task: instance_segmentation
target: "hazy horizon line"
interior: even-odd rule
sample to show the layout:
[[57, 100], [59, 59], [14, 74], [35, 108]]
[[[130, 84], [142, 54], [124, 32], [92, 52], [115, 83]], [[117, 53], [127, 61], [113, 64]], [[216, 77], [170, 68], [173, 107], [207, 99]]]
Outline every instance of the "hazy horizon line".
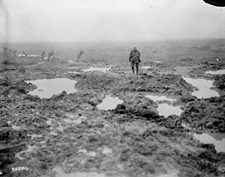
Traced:
[[143, 40], [132, 40], [128, 41], [124, 40], [103, 40], [105, 41], [97, 40], [93, 40], [87, 41], [89, 40], [77, 41], [45, 41], [34, 41], [36, 42], [30, 41], [23, 41], [5, 42], [0, 42], [0, 44], [24, 43], [129, 43], [140, 42], [138, 43], [147, 42], [160, 42], [165, 41], [163, 42], [178, 41], [190, 41], [213, 40], [225, 40], [225, 38], [181, 38], [177, 39], [161, 39]]

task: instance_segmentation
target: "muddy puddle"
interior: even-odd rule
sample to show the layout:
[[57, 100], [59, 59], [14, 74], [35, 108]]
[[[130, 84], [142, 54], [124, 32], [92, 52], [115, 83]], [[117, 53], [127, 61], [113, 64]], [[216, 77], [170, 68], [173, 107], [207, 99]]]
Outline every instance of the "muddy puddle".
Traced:
[[211, 71], [206, 71], [205, 74], [219, 75], [225, 74], [225, 69], [221, 69], [223, 70]]
[[156, 94], [152, 93], [150, 94], [146, 93], [145, 96], [145, 97], [149, 98], [154, 101], [156, 102], [159, 101], [166, 101], [173, 102], [177, 100], [173, 97], [165, 95], [160, 94]]
[[66, 61], [69, 63], [75, 63], [75, 61], [71, 60]]
[[[176, 101], [175, 97], [167, 96], [169, 95], [155, 94], [145, 94], [145, 98], [146, 97], [158, 103], [158, 106], [157, 110], [160, 116], [168, 117], [170, 115], [175, 115], [180, 116], [182, 112], [181, 108], [179, 107], [181, 106], [173, 106], [172, 103]], [[168, 101], [169, 103], [170, 104], [166, 103], [159, 103], [161, 101]]]
[[38, 88], [30, 92], [29, 93], [29, 94], [34, 95], [36, 95], [40, 97], [41, 98], [49, 98], [56, 94], [59, 94], [66, 90], [67, 94], [76, 92], [75, 85], [78, 82], [76, 81], [65, 78], [57, 78], [55, 79], [45, 79], [30, 81], [26, 81], [27, 83], [31, 83], [37, 86]]
[[72, 71], [71, 71], [68, 73], [75, 74], [80, 74], [80, 72]]
[[110, 67], [101, 68], [99, 67], [91, 67], [87, 69], [82, 70], [85, 72], [97, 71], [104, 72], [108, 71], [112, 68]]
[[174, 106], [164, 103], [160, 104], [158, 104], [158, 106], [157, 110], [159, 114], [160, 115], [166, 117], [168, 117], [170, 115], [175, 115], [180, 116], [182, 112], [181, 108], [179, 107], [181, 106]]
[[219, 94], [216, 90], [212, 90], [213, 84], [213, 80], [200, 79], [196, 79], [188, 78], [183, 77], [184, 80], [189, 83], [193, 85], [193, 86], [198, 88], [198, 90], [193, 92], [192, 95], [197, 97], [198, 98], [202, 99], [203, 98], [218, 97], [219, 95]]
[[218, 153], [221, 152], [225, 152], [225, 134], [219, 133], [212, 133], [208, 134], [206, 133], [200, 134], [196, 134], [196, 132], [193, 136], [202, 143], [208, 144], [212, 144], [214, 145], [216, 150]]
[[97, 108], [98, 108], [102, 110], [108, 110], [115, 109], [118, 104], [122, 104], [124, 102], [117, 97], [106, 96], [104, 100], [98, 105], [97, 104]]
[[145, 69], [152, 69], [152, 67], [150, 66], [143, 66], [140, 68]]

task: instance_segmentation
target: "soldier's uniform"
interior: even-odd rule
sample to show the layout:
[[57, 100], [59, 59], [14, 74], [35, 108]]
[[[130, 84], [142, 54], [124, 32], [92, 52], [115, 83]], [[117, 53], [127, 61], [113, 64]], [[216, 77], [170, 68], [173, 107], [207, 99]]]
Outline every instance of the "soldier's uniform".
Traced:
[[139, 51], [135, 48], [131, 51], [129, 58], [130, 63], [131, 61], [131, 66], [134, 74], [134, 65], [136, 65], [137, 71], [137, 75], [138, 73], [138, 69], [140, 61], [141, 63], [140, 56], [141, 56]]

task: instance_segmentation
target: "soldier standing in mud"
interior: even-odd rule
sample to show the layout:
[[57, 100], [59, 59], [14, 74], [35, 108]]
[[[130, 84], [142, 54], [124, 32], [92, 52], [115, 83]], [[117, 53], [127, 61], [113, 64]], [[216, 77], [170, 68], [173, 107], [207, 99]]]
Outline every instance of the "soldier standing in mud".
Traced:
[[139, 64], [141, 62], [140, 57], [141, 56], [139, 50], [138, 52], [137, 47], [133, 47], [135, 48], [131, 51], [129, 58], [130, 63], [131, 61], [131, 67], [134, 75], [134, 65], [136, 65], [136, 74], [138, 74]]

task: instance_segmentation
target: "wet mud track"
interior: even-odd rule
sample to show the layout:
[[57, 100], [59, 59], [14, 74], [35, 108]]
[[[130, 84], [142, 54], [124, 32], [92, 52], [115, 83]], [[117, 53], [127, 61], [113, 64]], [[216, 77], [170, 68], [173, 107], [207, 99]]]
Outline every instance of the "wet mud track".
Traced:
[[[0, 167], [0, 176], [41, 176], [41, 177], [79, 175], [106, 176], [142, 177], [143, 176], [162, 177], [166, 175], [184, 177], [212, 177], [216, 176], [223, 177], [225, 173], [225, 152], [217, 153], [213, 145], [204, 144], [194, 139], [192, 133], [208, 131], [224, 133], [224, 96], [206, 99], [199, 99], [190, 94], [195, 88], [184, 80], [181, 75], [163, 72], [163, 64], [155, 64], [153, 69], [142, 71], [140, 75], [136, 76], [129, 73], [130, 67], [114, 65], [108, 72], [82, 72], [88, 64], [77, 64], [75, 71], [80, 73], [68, 73], [68, 64], [64, 63], [58, 64], [49, 62], [40, 65], [24, 66], [26, 70], [22, 72], [16, 70], [3, 72], [0, 81]], [[36, 89], [35, 85], [26, 83], [27, 80], [45, 79], [47, 78], [67, 78], [77, 81], [75, 85], [76, 92], [68, 94], [64, 92], [54, 95], [48, 99], [41, 99], [37, 96], [30, 95], [29, 91]], [[168, 117], [160, 116], [157, 110], [158, 103], [144, 96], [143, 92], [159, 93], [178, 97], [172, 105], [181, 105], [183, 112], [180, 116], [172, 115]], [[115, 108], [108, 110], [103, 110], [96, 108], [108, 94], [119, 98], [124, 101]], [[186, 70], [185, 75], [193, 75], [191, 68], [197, 67], [186, 63], [190, 69]], [[169, 71], [173, 69], [173, 64], [166, 64], [165, 71]], [[182, 123], [188, 123], [190, 128], [183, 127]], [[184, 67], [182, 62], [175, 71], [179, 72], [179, 66]], [[207, 65], [200, 65], [199, 68], [209, 67]], [[198, 72], [203, 74], [203, 69]], [[159, 69], [163, 73], [158, 73]], [[207, 76], [213, 78], [217, 76]]]

